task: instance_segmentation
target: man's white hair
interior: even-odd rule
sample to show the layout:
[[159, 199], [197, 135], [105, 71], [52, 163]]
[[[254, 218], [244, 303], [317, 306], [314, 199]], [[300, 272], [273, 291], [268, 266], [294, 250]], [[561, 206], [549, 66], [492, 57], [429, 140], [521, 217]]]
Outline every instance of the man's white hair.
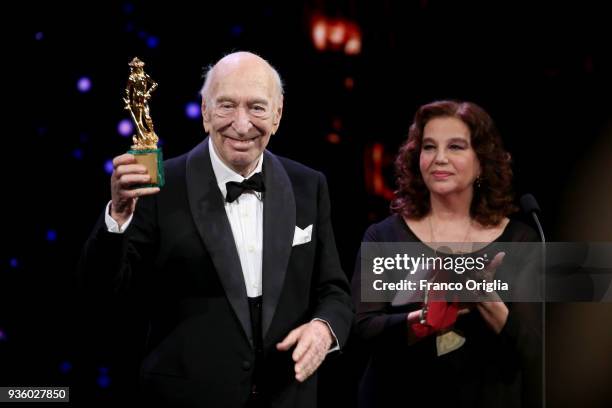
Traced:
[[258, 55], [251, 52], [238, 51], [240, 52], [231, 53], [226, 55], [214, 64], [209, 65], [205, 68], [203, 76], [204, 78], [204, 82], [200, 92], [201, 97], [205, 101], [207, 106], [210, 106], [212, 102], [210, 99], [209, 91], [211, 82], [214, 75], [214, 71], [219, 62], [226, 57], [233, 54], [240, 53], [246, 53], [251, 54], [260, 58], [263, 60], [270, 70], [277, 89], [277, 103], [281, 102], [284, 92], [282, 80], [277, 70], [266, 60], [262, 58]]

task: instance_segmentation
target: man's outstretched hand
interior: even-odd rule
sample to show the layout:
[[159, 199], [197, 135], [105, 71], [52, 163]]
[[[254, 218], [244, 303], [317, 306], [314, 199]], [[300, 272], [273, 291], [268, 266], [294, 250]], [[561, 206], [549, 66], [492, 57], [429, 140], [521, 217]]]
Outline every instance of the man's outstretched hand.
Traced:
[[315, 372], [324, 360], [333, 342], [333, 338], [329, 328], [325, 322], [314, 320], [304, 324], [293, 330], [287, 335], [283, 341], [277, 344], [278, 351], [288, 351], [292, 346], [296, 345], [292, 355], [295, 365], [295, 377], [299, 382], [303, 382]]

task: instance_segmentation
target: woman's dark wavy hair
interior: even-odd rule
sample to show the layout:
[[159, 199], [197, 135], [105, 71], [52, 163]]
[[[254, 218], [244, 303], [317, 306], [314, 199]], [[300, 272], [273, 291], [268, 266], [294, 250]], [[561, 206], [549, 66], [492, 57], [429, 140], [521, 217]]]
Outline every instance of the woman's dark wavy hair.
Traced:
[[454, 117], [465, 123], [470, 130], [471, 144], [481, 165], [480, 187], [474, 186], [474, 194], [470, 211], [473, 218], [481, 224], [487, 226], [498, 225], [504, 217], [518, 210], [513, 203], [511, 157], [509, 153], [504, 150], [501, 139], [492, 119], [486, 111], [474, 103], [457, 101], [437, 101], [421, 106], [417, 111], [406, 142], [402, 145], [395, 160], [395, 165], [397, 189], [394, 193], [395, 197], [391, 204], [391, 210], [407, 218], [420, 219], [430, 212], [430, 196], [421, 174], [419, 164], [424, 128], [431, 119], [442, 117]]

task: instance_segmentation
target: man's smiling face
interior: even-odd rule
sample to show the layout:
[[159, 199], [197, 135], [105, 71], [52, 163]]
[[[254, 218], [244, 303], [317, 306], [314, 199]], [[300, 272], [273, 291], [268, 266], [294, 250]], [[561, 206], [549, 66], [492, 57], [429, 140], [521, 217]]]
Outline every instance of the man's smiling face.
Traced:
[[265, 61], [251, 54], [233, 54], [221, 60], [213, 69], [212, 76], [207, 98], [203, 102], [203, 115], [204, 127], [211, 137], [215, 150], [223, 162], [235, 171], [246, 177], [257, 165], [257, 160], [278, 128], [282, 112], [282, 95], [271, 69]]

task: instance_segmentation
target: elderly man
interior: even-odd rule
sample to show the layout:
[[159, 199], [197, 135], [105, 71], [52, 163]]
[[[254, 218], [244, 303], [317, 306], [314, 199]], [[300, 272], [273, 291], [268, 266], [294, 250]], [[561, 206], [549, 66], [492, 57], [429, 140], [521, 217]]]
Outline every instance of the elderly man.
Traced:
[[128, 153], [115, 158], [111, 184], [112, 199], [83, 250], [81, 272], [91, 285], [112, 285], [114, 289], [138, 289], [151, 303], [147, 355], [142, 365], [141, 378], [146, 395], [155, 402], [181, 406], [231, 407], [252, 406], [305, 407], [316, 406], [316, 371], [327, 354], [342, 347], [348, 335], [353, 314], [346, 277], [341, 269], [334, 240], [326, 180], [321, 173], [265, 150], [271, 136], [278, 130], [283, 109], [282, 83], [278, 74], [264, 59], [247, 52], [236, 52], [221, 59], [208, 71], [202, 91], [203, 126], [210, 136], [186, 154], [165, 162], [166, 185], [162, 189], [137, 187], [150, 181], [145, 169]]

